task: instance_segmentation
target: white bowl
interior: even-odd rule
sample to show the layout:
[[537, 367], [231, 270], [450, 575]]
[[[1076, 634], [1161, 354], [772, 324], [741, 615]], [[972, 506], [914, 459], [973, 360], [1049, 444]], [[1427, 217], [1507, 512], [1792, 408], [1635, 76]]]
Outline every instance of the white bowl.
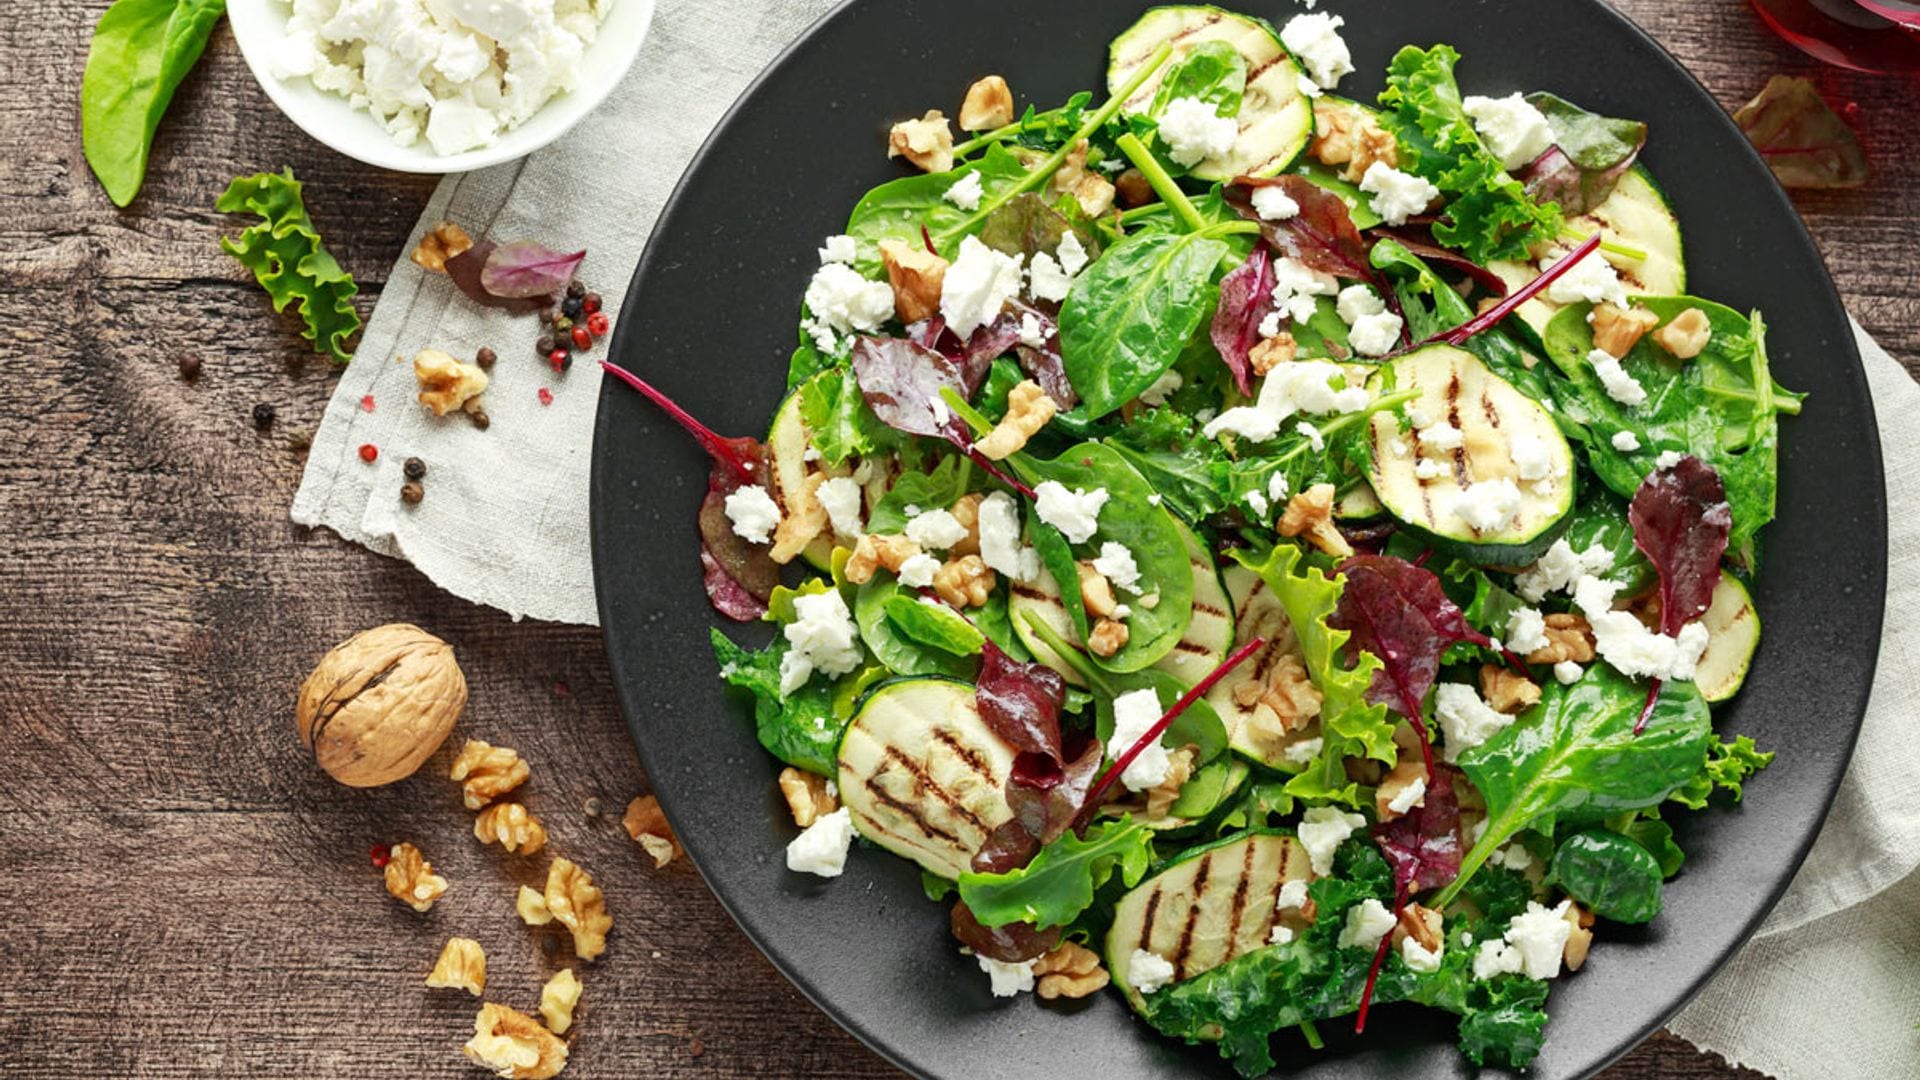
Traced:
[[654, 12], [654, 0], [614, 0], [594, 43], [584, 51], [575, 90], [556, 97], [521, 125], [500, 135], [491, 145], [453, 155], [439, 155], [423, 137], [414, 146], [400, 147], [368, 112], [351, 107], [344, 97], [319, 90], [305, 77], [282, 80], [273, 74], [271, 61], [276, 43], [281, 40], [290, 11], [288, 0], [230, 0], [228, 14], [236, 39], [255, 78], [275, 105], [304, 132], [332, 149], [370, 165], [411, 173], [458, 173], [519, 159], [560, 138], [611, 93], [638, 56]]

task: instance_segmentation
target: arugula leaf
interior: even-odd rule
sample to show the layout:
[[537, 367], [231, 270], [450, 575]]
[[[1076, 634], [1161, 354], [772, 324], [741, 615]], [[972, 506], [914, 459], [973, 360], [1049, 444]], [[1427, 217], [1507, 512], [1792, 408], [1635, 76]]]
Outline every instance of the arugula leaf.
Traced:
[[1059, 317], [1061, 351], [1068, 377], [1082, 400], [1076, 412], [1085, 419], [1098, 419], [1119, 408], [1153, 385], [1180, 357], [1187, 344], [1212, 311], [1218, 291], [1212, 276], [1229, 249], [1226, 243], [1195, 233], [1140, 232], [1123, 239], [1075, 279]]
[[1590, 829], [1572, 835], [1560, 843], [1550, 863], [1550, 878], [1576, 900], [1601, 917], [1628, 924], [1647, 923], [1659, 914], [1662, 907], [1662, 868], [1654, 855], [1636, 841], [1620, 833], [1599, 829]]
[[264, 220], [244, 229], [237, 238], [221, 238], [221, 248], [241, 262], [269, 294], [274, 311], [281, 312], [296, 299], [307, 328], [303, 335], [317, 352], [329, 354], [337, 365], [352, 360], [344, 342], [362, 325], [352, 303], [358, 285], [326, 249], [303, 204], [302, 187], [289, 168], [280, 174], [262, 173], [235, 179], [215, 204], [222, 213], [253, 212]]
[[1465, 110], [1453, 70], [1460, 54], [1445, 44], [1426, 50], [1410, 46], [1402, 49], [1388, 65], [1388, 87], [1380, 96], [1383, 124], [1398, 138], [1400, 169], [1429, 180], [1446, 195], [1446, 206], [1432, 230], [1436, 239], [1483, 265], [1497, 259], [1527, 259], [1531, 246], [1557, 238], [1564, 220], [1556, 204], [1536, 204], [1480, 140]]
[[961, 898], [982, 925], [992, 927], [1023, 921], [1039, 928], [1068, 926], [1093, 902], [1095, 891], [1117, 872], [1128, 887], [1138, 884], [1152, 859], [1152, 831], [1128, 818], [1096, 824], [1088, 829], [1085, 840], [1069, 831], [1042, 848], [1027, 866], [1003, 873], [964, 873], [958, 881]]
[[837, 773], [836, 744], [852, 712], [850, 700], [843, 709], [836, 709], [833, 684], [824, 679], [813, 679], [792, 694], [783, 697], [780, 691], [780, 663], [790, 647], [784, 638], [777, 638], [765, 649], [754, 653], [744, 649], [716, 628], [710, 631], [711, 644], [723, 679], [733, 686], [749, 691], [755, 699], [756, 734], [763, 747], [776, 758], [797, 768], [832, 777]]
[[1668, 796], [1671, 800], [1692, 809], [1702, 809], [1716, 790], [1727, 792], [1735, 803], [1742, 801], [1744, 782], [1772, 763], [1776, 752], [1760, 752], [1751, 737], [1742, 735], [1729, 740], [1712, 742], [1706, 761], [1699, 772]]
[[153, 137], [179, 84], [195, 66], [226, 7], [226, 0], [117, 0], [101, 17], [94, 30], [81, 85], [81, 119], [84, 156], [93, 172], [116, 206], [127, 207], [143, 186]]

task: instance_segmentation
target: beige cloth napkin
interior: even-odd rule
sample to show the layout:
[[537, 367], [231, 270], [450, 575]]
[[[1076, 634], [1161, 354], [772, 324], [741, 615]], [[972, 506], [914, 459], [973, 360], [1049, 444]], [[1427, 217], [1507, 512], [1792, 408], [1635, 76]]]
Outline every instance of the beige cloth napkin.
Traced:
[[[597, 622], [588, 535], [588, 462], [600, 375], [588, 361], [557, 377], [533, 353], [531, 320], [477, 309], [441, 278], [401, 259], [384, 290], [354, 362], [343, 374], [313, 446], [292, 516], [413, 564], [453, 594], [521, 616], [586, 624]], [[1912, 719], [1920, 700], [1920, 549], [1920, 396], [1920, 390], [1891, 357], [1860, 333], [1886, 450], [1892, 533], [1887, 632], [1866, 726], [1834, 812], [1803, 870], [1758, 936], [1671, 1026], [1684, 1038], [1785, 1080], [1905, 1080], [1920, 1075], [1920, 874], [1920, 801], [1911, 794], [1920, 728]], [[700, 143], [747, 83], [834, 0], [663, 0], [646, 47], [624, 86], [562, 142], [519, 163], [446, 179], [437, 190], [411, 239], [447, 218], [475, 233], [589, 249], [582, 277], [607, 297], [613, 315], [657, 214]], [[435, 420], [415, 404], [410, 357], [429, 345], [467, 357], [484, 344], [500, 353], [485, 400], [493, 425], [482, 433], [461, 416]], [[402, 462], [411, 455], [429, 463], [426, 500], [410, 508], [399, 501]], [[356, 449], [370, 442], [382, 451], [373, 464], [361, 462]]]

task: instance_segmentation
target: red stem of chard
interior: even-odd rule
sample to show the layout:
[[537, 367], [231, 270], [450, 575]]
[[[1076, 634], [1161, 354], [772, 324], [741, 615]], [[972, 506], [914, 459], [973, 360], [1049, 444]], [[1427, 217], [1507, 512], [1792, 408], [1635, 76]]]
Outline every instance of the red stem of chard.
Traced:
[[[1393, 938], [1391, 930], [1381, 938], [1371, 965], [1356, 1016], [1355, 1034], [1363, 1034], [1371, 1000], [1374, 994], [1378, 976], [1382, 968]], [[1393, 912], [1396, 925], [1409, 897], [1408, 891], [1402, 887], [1397, 887]]]
[[616, 364], [602, 360], [599, 365], [606, 371], [626, 383], [660, 408], [697, 440], [712, 458], [729, 469], [741, 483], [750, 485], [761, 482], [754, 474], [753, 465], [743, 460], [728, 446], [724, 440], [647, 382]]
[[1000, 468], [973, 445], [967, 444], [963, 446], [969, 458], [977, 465], [997, 480], [1018, 492], [1031, 502], [1037, 502], [1037, 495], [1034, 490]]
[[1649, 722], [1656, 706], [1662, 689], [1662, 681], [1656, 677], [1650, 683], [1644, 706], [1633, 730], [1633, 734], [1637, 736], [1642, 732]]
[[1239, 648], [1218, 667], [1189, 690], [1150, 728], [1114, 762], [1091, 789], [1071, 828], [1078, 830], [1099, 805], [1101, 797], [1147, 746], [1160, 739], [1170, 724], [1236, 667], [1265, 646], [1266, 638], [1255, 638]]
[[1526, 285], [1514, 291], [1495, 307], [1459, 326], [1436, 335], [1421, 344], [1429, 344], [1441, 341], [1457, 346], [1498, 324], [1515, 310], [1544, 290], [1576, 264], [1597, 250], [1601, 246], [1602, 236], [1596, 232]]

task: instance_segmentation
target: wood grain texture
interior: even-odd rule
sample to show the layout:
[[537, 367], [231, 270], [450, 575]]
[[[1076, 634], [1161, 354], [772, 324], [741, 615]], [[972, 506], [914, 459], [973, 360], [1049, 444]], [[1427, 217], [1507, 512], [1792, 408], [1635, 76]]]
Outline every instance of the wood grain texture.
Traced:
[[[562, 852], [589, 867], [605, 888], [617, 923], [609, 954], [585, 968], [571, 1077], [897, 1076], [814, 1009], [758, 957], [685, 864], [654, 872], [617, 825], [621, 807], [647, 785], [627, 741], [596, 631], [512, 621], [445, 596], [409, 568], [286, 520], [302, 461], [289, 436], [318, 422], [334, 378], [214, 241], [230, 224], [211, 205], [232, 175], [290, 164], [305, 182], [314, 219], [371, 304], [433, 182], [361, 167], [314, 144], [271, 110], [223, 29], [173, 104], [145, 191], [129, 212], [113, 209], [85, 171], [75, 106], [87, 35], [104, 0], [47, 0], [0, 30], [0, 370], [0, 763], [0, 875], [11, 903], [0, 937], [0, 1045], [12, 1076], [471, 1077], [459, 1051], [477, 1006], [465, 994], [419, 988], [446, 936], [475, 936], [489, 951], [489, 997], [531, 1009], [547, 973], [571, 961], [569, 947], [514, 920], [513, 889], [545, 864], [479, 847], [445, 769], [451, 745], [411, 781], [367, 793], [334, 785], [304, 757], [290, 721], [294, 688], [323, 650], [348, 634], [382, 621], [416, 621], [455, 643], [473, 692], [460, 732], [519, 747], [534, 766], [526, 797]], [[1920, 354], [1920, 279], [1909, 273], [1920, 220], [1920, 170], [1908, 132], [1920, 109], [1918, 84], [1821, 70], [1764, 34], [1735, 0], [1626, 0], [1620, 5], [1681, 56], [1730, 107], [1778, 71], [1815, 73], [1828, 94], [1853, 102], [1879, 173], [1870, 188], [1800, 202], [1857, 317], [1910, 366]], [[429, 915], [417, 915], [385, 897], [368, 848], [406, 838], [420, 844], [453, 889]], [[1754, 1077], [1658, 1035], [1607, 1074], [1614, 1080]], [[263, 433], [248, 418], [257, 402], [275, 404], [281, 420]], [[182, 380], [176, 363], [189, 352], [204, 361], [198, 380]]]

